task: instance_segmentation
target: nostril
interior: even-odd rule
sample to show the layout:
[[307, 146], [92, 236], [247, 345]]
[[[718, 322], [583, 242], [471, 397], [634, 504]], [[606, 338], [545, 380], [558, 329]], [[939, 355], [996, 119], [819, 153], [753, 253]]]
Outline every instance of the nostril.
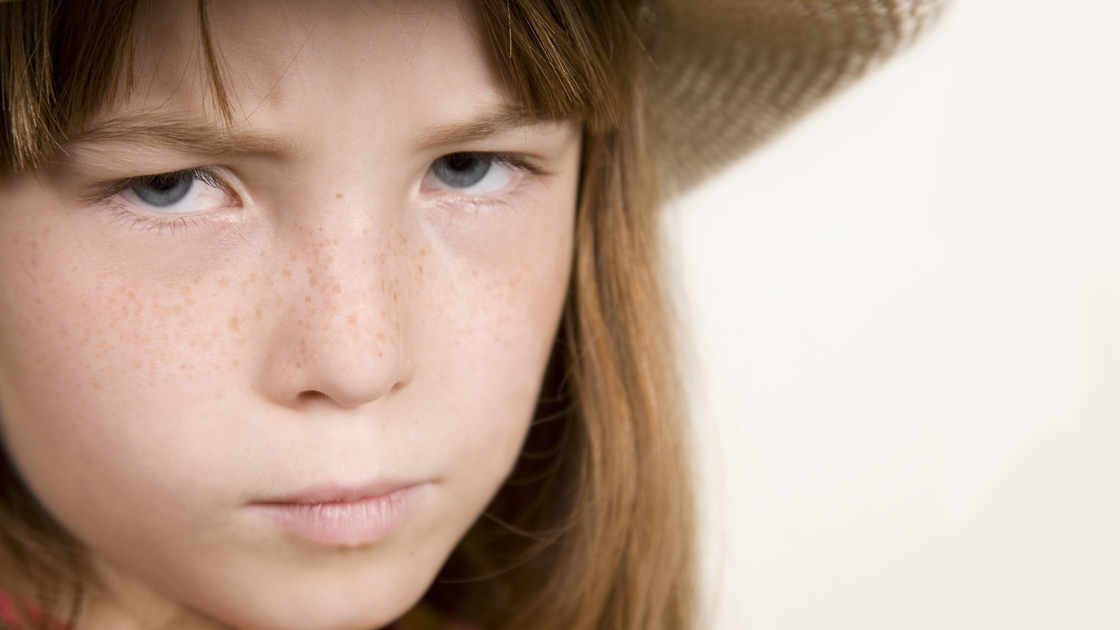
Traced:
[[298, 394], [297, 399], [301, 402], [311, 402], [322, 401], [330, 398], [322, 392], [315, 390], [307, 390]]

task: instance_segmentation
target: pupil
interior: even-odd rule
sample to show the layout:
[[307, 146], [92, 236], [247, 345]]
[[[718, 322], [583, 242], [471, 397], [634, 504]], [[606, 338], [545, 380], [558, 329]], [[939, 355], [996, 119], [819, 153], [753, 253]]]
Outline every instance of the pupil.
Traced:
[[450, 154], [437, 159], [432, 166], [434, 174], [442, 181], [448, 185], [457, 188], [467, 188], [481, 181], [487, 174], [491, 165], [489, 161], [475, 154], [464, 152]]
[[162, 175], [155, 178], [150, 185], [151, 187], [160, 192], [165, 192], [180, 184], [184, 178], [175, 174], [168, 175]]
[[453, 169], [457, 171], [463, 171], [467, 169], [478, 161], [476, 157], [465, 153], [458, 153], [448, 156], [448, 165]]

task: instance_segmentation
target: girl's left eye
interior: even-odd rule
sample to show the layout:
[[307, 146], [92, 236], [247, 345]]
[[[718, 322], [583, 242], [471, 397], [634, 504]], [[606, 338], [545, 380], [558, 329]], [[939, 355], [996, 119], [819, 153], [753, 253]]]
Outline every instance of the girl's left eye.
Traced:
[[132, 178], [120, 188], [120, 195], [130, 202], [146, 210], [161, 214], [189, 214], [208, 211], [230, 206], [235, 203], [226, 189], [212, 174], [199, 169], [192, 169], [161, 174]]
[[461, 152], [442, 156], [433, 162], [425, 179], [426, 187], [471, 194], [482, 194], [497, 191], [507, 186], [517, 172], [516, 168], [507, 161], [485, 153]]

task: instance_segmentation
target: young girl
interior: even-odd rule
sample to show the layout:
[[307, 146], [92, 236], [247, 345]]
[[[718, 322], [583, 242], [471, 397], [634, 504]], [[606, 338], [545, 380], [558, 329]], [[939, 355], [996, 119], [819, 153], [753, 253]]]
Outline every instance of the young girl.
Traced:
[[930, 11], [918, 2], [871, 0], [727, 4], [524, 0], [335, 2], [76, 2], [25, 0], [0, 4], [0, 87], [4, 104], [0, 181], [0, 619], [14, 627], [317, 629], [417, 628], [444, 618], [485, 628], [683, 629], [694, 622], [693, 519], [687, 449], [655, 248], [657, 188], [685, 186], [754, 143], [910, 36]]

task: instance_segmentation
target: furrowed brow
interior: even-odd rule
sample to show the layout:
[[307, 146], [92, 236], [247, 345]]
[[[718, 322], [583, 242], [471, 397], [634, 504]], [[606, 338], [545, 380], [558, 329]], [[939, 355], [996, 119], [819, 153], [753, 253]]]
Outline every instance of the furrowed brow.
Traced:
[[485, 115], [477, 119], [462, 123], [432, 127], [420, 135], [418, 143], [422, 147], [461, 144], [481, 140], [512, 130], [532, 126], [548, 120], [544, 117], [535, 115], [519, 106], [508, 104], [499, 110]]
[[122, 117], [100, 121], [66, 143], [71, 146], [87, 144], [116, 142], [149, 146], [161, 146], [194, 154], [216, 157], [230, 155], [258, 155], [286, 153], [291, 151], [290, 142], [253, 133], [228, 131], [219, 124], [207, 124], [175, 118], [162, 118], [149, 116], [139, 117]]

